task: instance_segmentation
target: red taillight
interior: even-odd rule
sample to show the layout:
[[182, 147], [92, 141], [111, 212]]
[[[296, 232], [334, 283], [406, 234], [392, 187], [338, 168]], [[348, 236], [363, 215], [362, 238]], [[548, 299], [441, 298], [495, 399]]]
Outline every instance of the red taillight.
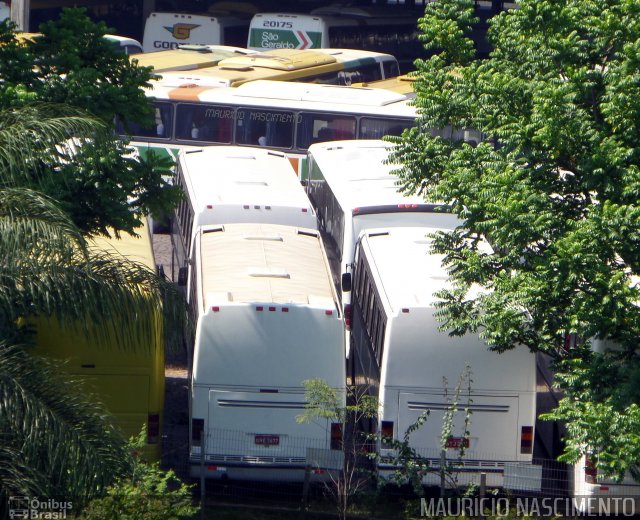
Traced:
[[333, 450], [342, 450], [342, 423], [331, 423], [331, 433], [330, 448]]
[[345, 325], [349, 331], [352, 323], [352, 305], [347, 303], [344, 307], [344, 311]]
[[383, 447], [387, 447], [391, 446], [391, 442], [393, 438], [394, 432], [394, 422], [390, 421], [381, 421], [380, 434], [381, 432], [381, 442]]
[[521, 443], [520, 454], [532, 454], [533, 450], [533, 426], [522, 426], [521, 431]]
[[159, 442], [160, 430], [160, 418], [159, 414], [149, 414], [148, 417], [147, 429], [148, 431], [147, 442], [150, 444], [156, 444]]
[[204, 428], [204, 419], [193, 418], [192, 421], [191, 438], [193, 446], [202, 446], [202, 435]]
[[585, 468], [584, 466], [585, 474], [585, 482], [591, 484], [597, 484], [597, 468], [595, 462], [587, 455], [585, 459]]

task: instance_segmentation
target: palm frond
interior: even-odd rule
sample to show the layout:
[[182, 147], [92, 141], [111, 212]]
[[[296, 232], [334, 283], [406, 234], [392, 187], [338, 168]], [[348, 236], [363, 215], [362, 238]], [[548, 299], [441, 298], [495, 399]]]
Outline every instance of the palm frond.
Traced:
[[3, 238], [0, 242], [0, 258], [7, 258], [15, 251], [19, 249], [24, 253], [31, 251], [33, 255], [51, 254], [59, 262], [71, 259], [79, 253], [85, 252], [87, 248], [85, 237], [74, 224], [66, 213], [62, 211], [56, 201], [39, 192], [26, 188], [0, 188], [0, 234]]
[[175, 288], [157, 277], [155, 273], [145, 266], [89, 245], [87, 241], [51, 200], [30, 190], [15, 188], [0, 191], [3, 202], [0, 212], [0, 266], [0, 319], [5, 324], [15, 324], [22, 318], [33, 316], [54, 316], [61, 322], [72, 328], [83, 327], [84, 332], [99, 337], [116, 339], [119, 344], [149, 344], [159, 316], [165, 314], [165, 330], [173, 332], [169, 339], [174, 344], [179, 344], [186, 317], [183, 298]]
[[24, 107], [0, 110], [0, 184], [7, 186], [22, 185], [33, 182], [35, 173], [43, 163], [51, 165], [64, 158], [63, 154], [59, 157], [59, 147], [73, 138], [90, 136], [105, 129], [104, 124], [98, 120], [90, 117], [75, 108], [50, 104], [32, 104]]
[[[123, 475], [129, 469], [131, 461], [125, 440], [117, 429], [110, 423], [106, 412], [79, 382], [64, 376], [59, 363], [29, 354], [26, 346], [0, 341], [0, 427], [3, 433], [13, 433], [11, 449], [20, 453], [24, 465], [33, 468], [31, 472], [23, 473], [23, 487], [45, 487], [41, 490], [51, 496], [62, 494], [69, 495], [69, 500], [83, 501], [101, 491], [119, 475]], [[28, 479], [33, 472], [43, 476], [41, 481]], [[4, 470], [7, 474], [12, 470], [5, 464]]]

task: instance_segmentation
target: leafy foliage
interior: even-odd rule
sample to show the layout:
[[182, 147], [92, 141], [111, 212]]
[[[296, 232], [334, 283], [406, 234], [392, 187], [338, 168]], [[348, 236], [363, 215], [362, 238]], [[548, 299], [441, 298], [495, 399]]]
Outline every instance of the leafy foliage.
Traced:
[[343, 455], [341, 467], [337, 475], [329, 472], [330, 479], [324, 488], [335, 502], [339, 517], [345, 519], [351, 502], [356, 496], [364, 492], [371, 485], [371, 473], [368, 469], [370, 440], [365, 437], [359, 429], [361, 422], [374, 418], [377, 414], [378, 404], [377, 398], [369, 394], [366, 388], [347, 387], [346, 395], [331, 386], [322, 379], [304, 380], [306, 404], [304, 412], [296, 418], [299, 423], [315, 422], [320, 419], [326, 424], [337, 423], [341, 425], [340, 438], [341, 452], [335, 451]]
[[61, 365], [30, 355], [33, 338], [30, 317], [53, 317], [63, 326], [80, 328], [97, 341], [104, 336], [115, 338], [123, 345], [142, 345], [156, 327], [157, 310], [163, 308], [165, 328], [174, 346], [180, 345], [182, 327], [186, 318], [184, 303], [178, 292], [146, 267], [95, 248], [54, 200], [37, 191], [23, 187], [24, 179], [37, 173], [37, 166], [47, 159], [47, 147], [56, 147], [60, 138], [92, 130], [95, 122], [79, 116], [52, 118], [45, 108], [38, 119], [38, 105], [24, 109], [11, 109], [9, 115], [0, 111], [0, 121], [14, 121], [12, 128], [20, 132], [24, 142], [20, 148], [9, 128], [0, 129], [0, 341], [0, 509], [6, 506], [5, 494], [63, 496], [77, 504], [102, 493], [113, 480], [128, 471], [132, 461], [124, 439], [94, 397], [86, 395], [86, 387], [63, 377]]
[[0, 27], [0, 60], [4, 82], [0, 89], [0, 102], [5, 92], [16, 85], [24, 85], [30, 92], [34, 92], [39, 100], [57, 104], [73, 106], [92, 114], [106, 123], [112, 123], [115, 116], [125, 121], [148, 122], [152, 112], [141, 87], [149, 86], [149, 80], [154, 77], [151, 67], [139, 67], [111, 42], [103, 37], [110, 29], [102, 22], [95, 23], [87, 16], [85, 8], [65, 8], [58, 19], [45, 22], [40, 27], [40, 34], [18, 41], [13, 36], [11, 24], [5, 21]]
[[100, 493], [119, 475], [126, 471], [131, 461], [124, 441], [94, 397], [86, 395], [86, 387], [63, 378], [61, 366], [29, 354], [29, 345], [34, 339], [23, 318], [33, 316], [52, 316], [69, 328], [84, 327], [84, 334], [93, 334], [96, 341], [105, 336], [115, 338], [123, 345], [148, 344], [148, 336], [155, 327], [154, 312], [160, 305], [164, 309], [166, 328], [174, 344], [178, 344], [185, 315], [182, 299], [176, 291], [146, 268], [119, 257], [94, 250], [65, 214], [50, 200], [35, 192], [16, 188], [0, 191], [0, 255], [3, 260], [0, 272], [0, 435], [4, 447], [0, 455], [0, 480], [5, 493], [64, 496], [78, 504]]
[[[448, 382], [443, 380], [445, 407], [440, 437], [441, 460], [438, 467], [433, 467], [429, 460], [411, 446], [411, 436], [418, 431], [428, 421], [430, 414], [430, 409], [423, 412], [414, 423], [410, 425], [404, 433], [402, 439], [394, 439], [384, 438], [380, 440], [385, 443], [385, 448], [390, 450], [394, 454], [386, 462], [397, 468], [387, 480], [399, 484], [410, 483], [416, 495], [421, 497], [425, 495], [422, 483], [423, 477], [428, 473], [435, 473], [440, 476], [442, 492], [445, 488], [458, 489], [458, 476], [456, 466], [461, 460], [466, 450], [464, 442], [470, 438], [471, 412], [470, 407], [472, 403], [471, 392], [472, 381], [471, 368], [467, 365], [461, 375], [451, 395], [449, 391]], [[464, 440], [457, 449], [457, 457], [452, 460], [448, 455], [447, 441], [455, 434], [454, 418], [458, 412], [462, 412], [462, 431], [459, 438]]]
[[[79, 517], [85, 520], [109, 520], [115, 518], [130, 520], [175, 520], [195, 517], [200, 509], [192, 504], [192, 494], [189, 486], [181, 482], [172, 470], [164, 471], [160, 469], [157, 463], [150, 464], [139, 459], [135, 459], [131, 474], [121, 478], [108, 489], [106, 496], [93, 500]], [[129, 441], [130, 452], [144, 448], [147, 433], [144, 427], [139, 436]]]
[[[0, 65], [3, 80], [0, 84], [0, 120], [0, 166], [3, 170], [3, 182], [35, 188], [62, 202], [77, 226], [87, 232], [108, 235], [108, 227], [133, 234], [143, 215], [152, 214], [157, 216], [168, 214], [181, 198], [181, 191], [166, 181], [173, 165], [171, 160], [151, 154], [144, 159], [137, 157], [127, 143], [115, 135], [114, 122], [116, 118], [125, 125], [150, 123], [153, 111], [142, 90], [153, 76], [150, 68], [139, 67], [103, 36], [107, 31], [105, 24], [92, 22], [83, 9], [64, 9], [59, 20], [47, 22], [41, 26], [42, 34], [20, 41], [14, 36], [12, 24], [0, 22]], [[40, 135], [48, 140], [33, 138]]]
[[[568, 399], [552, 417], [570, 421], [567, 458], [573, 460], [588, 448], [600, 453], [601, 468], [620, 474], [639, 458], [623, 436], [615, 434], [605, 443], [600, 423], [623, 424], [631, 436], [640, 434], [635, 391], [617, 391], [614, 387], [633, 383], [634, 378], [612, 379], [631, 365], [634, 374], [640, 365], [636, 351], [640, 328], [638, 273], [640, 257], [640, 152], [637, 129], [640, 122], [640, 3], [634, 0], [615, 0], [606, 4], [593, 0], [522, 0], [517, 8], [492, 18], [489, 34], [494, 49], [487, 61], [469, 61], [470, 40], [463, 34], [469, 19], [468, 10], [458, 11], [458, 0], [441, 0], [427, 4], [422, 29], [445, 52], [417, 64], [416, 101], [420, 114], [420, 127], [392, 140], [399, 145], [391, 159], [399, 164], [398, 174], [402, 188], [451, 205], [464, 223], [452, 233], [438, 235], [434, 249], [443, 254], [454, 288], [441, 292], [443, 328], [453, 333], [478, 332], [494, 351], [523, 348], [547, 354], [557, 361], [574, 360], [576, 364], [558, 364], [559, 378]], [[591, 353], [589, 348], [566, 349], [565, 338], [570, 334], [583, 338], [607, 338], [617, 345], [607, 353]], [[482, 132], [480, 144], [465, 142], [463, 129]], [[595, 381], [608, 391], [588, 390]], [[579, 395], [586, 400], [584, 409], [575, 404]], [[572, 372], [577, 366], [588, 371], [584, 374]], [[607, 463], [620, 454], [620, 464]], [[486, 291], [472, 291], [478, 285]]]
[[78, 504], [101, 492], [114, 476], [123, 473], [131, 462], [129, 453], [120, 432], [107, 419], [106, 413], [94, 396], [88, 395], [80, 383], [61, 376], [62, 370], [59, 364], [30, 355], [27, 346], [1, 340], [0, 345], [0, 434], [3, 440], [4, 457], [0, 456], [0, 495], [1, 509], [6, 505], [8, 496], [19, 494], [50, 496], [62, 496]]

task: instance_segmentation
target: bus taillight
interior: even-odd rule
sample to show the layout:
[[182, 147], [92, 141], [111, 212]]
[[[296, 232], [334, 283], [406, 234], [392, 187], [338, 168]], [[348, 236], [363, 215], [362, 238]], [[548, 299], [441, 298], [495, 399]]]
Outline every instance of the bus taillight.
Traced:
[[352, 322], [352, 305], [347, 303], [344, 307], [344, 313], [345, 325], [348, 331], [349, 330], [350, 330]]
[[520, 454], [532, 454], [533, 448], [533, 426], [522, 426], [521, 431], [521, 443]]
[[393, 438], [394, 432], [394, 421], [381, 421], [380, 433], [381, 435], [381, 442], [383, 447], [391, 447], [391, 442]]
[[595, 463], [592, 458], [588, 455], [586, 455], [585, 460], [585, 483], [592, 484], [597, 484], [597, 468]]
[[150, 444], [156, 444], [159, 442], [160, 430], [160, 418], [159, 414], [148, 414], [147, 435], [147, 442]]
[[333, 450], [338, 450], [342, 449], [342, 423], [331, 423], [331, 431], [330, 448]]
[[204, 419], [193, 418], [192, 421], [191, 435], [192, 445], [195, 446], [202, 446], [202, 435], [204, 428]]

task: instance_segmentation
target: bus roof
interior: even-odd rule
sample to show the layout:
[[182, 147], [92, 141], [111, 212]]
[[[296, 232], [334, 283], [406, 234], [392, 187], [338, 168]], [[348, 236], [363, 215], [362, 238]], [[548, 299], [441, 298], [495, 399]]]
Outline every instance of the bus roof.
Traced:
[[192, 70], [216, 65], [219, 61], [236, 56], [249, 54], [257, 52], [237, 47], [218, 45], [184, 45], [177, 49], [146, 53], [131, 56], [132, 63], [135, 60], [139, 66], [151, 66], [156, 73], [171, 71], [181, 71]]
[[92, 241], [96, 248], [100, 250], [121, 255], [131, 260], [142, 264], [155, 272], [156, 267], [150, 232], [146, 218], [142, 218], [142, 225], [136, 229], [137, 236], [132, 236], [125, 232], [121, 232], [119, 239], [113, 237], [109, 238], [101, 236], [93, 237]]
[[388, 78], [369, 82], [353, 84], [356, 86], [364, 86], [383, 89], [398, 93], [410, 97], [415, 97], [414, 83], [417, 78], [415, 76], [407, 75], [403, 75], [392, 78]]
[[[160, 100], [164, 99], [197, 102], [212, 102], [236, 104], [274, 108], [307, 109], [316, 109], [331, 112], [337, 112], [353, 114], [366, 113], [375, 117], [376, 113], [414, 119], [416, 115], [416, 108], [410, 104], [404, 96], [380, 89], [373, 89], [366, 87], [357, 87], [283, 82], [277, 81], [259, 80], [236, 87], [223, 88], [188, 86], [178, 87], [168, 86], [155, 82], [152, 90], [146, 90], [147, 96]], [[357, 107], [362, 107], [361, 112]]]
[[[206, 87], [238, 86], [247, 82], [263, 79], [286, 80], [304, 80], [311, 72], [314, 77], [333, 72], [338, 72], [348, 67], [356, 67], [380, 60], [396, 62], [394, 57], [388, 54], [348, 49], [274, 49], [267, 52], [239, 53], [221, 60], [217, 63], [189, 69], [169, 69], [162, 75], [161, 84], [179, 86], [185, 84], [191, 84]], [[195, 70], [187, 75], [178, 73], [177, 70]]]
[[443, 289], [448, 285], [446, 272], [441, 264], [443, 256], [429, 253], [432, 240], [427, 236], [440, 229], [431, 227], [407, 227], [405, 228], [370, 229], [362, 233], [361, 251], [371, 251], [374, 261], [373, 267], [381, 284], [379, 295], [387, 300], [386, 304], [397, 314], [402, 308], [433, 307], [437, 299], [433, 296], [435, 292]]
[[196, 212], [201, 211], [209, 205], [244, 205], [279, 206], [295, 208], [313, 215], [313, 210], [308, 198], [304, 191], [290, 162], [283, 153], [260, 148], [232, 146], [213, 146], [180, 152], [179, 159], [191, 201]]
[[423, 197], [416, 195], [406, 195], [398, 192], [398, 178], [391, 172], [399, 166], [392, 164], [385, 164], [391, 144], [380, 140], [359, 140], [355, 141], [335, 141], [310, 145], [309, 153], [321, 171], [343, 210], [350, 211], [383, 205], [424, 205]]
[[201, 287], [205, 305], [235, 303], [277, 303], [306, 305], [325, 308], [330, 301], [332, 309], [337, 307], [336, 300], [325, 254], [317, 231], [273, 224], [230, 224], [223, 226], [204, 226], [198, 234], [201, 246], [199, 260], [202, 280]]
[[263, 68], [283, 71], [303, 69], [315, 66], [336, 63], [337, 59], [329, 54], [318, 52], [314, 50], [299, 49], [275, 49], [268, 52], [258, 52], [252, 55], [245, 56], [231, 57], [221, 61], [218, 66], [221, 68], [244, 70], [252, 68]]

